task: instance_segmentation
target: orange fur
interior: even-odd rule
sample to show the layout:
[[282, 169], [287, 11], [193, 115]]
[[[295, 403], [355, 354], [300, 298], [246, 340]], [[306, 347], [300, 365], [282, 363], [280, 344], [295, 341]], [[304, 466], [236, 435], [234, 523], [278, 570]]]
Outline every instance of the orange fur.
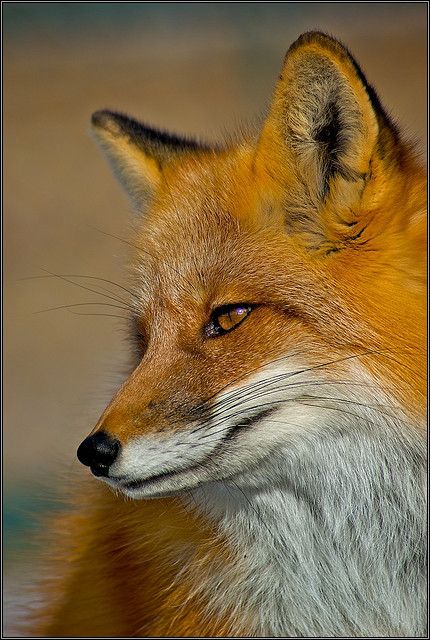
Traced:
[[[47, 588], [51, 604], [42, 614], [33, 629], [33, 635], [53, 637], [68, 635], [102, 637], [106, 635], [122, 637], [131, 636], [224, 636], [231, 626], [229, 621], [204, 619], [201, 614], [202, 603], [190, 601], [185, 609], [180, 606], [193, 588], [193, 582], [199, 574], [203, 576], [220, 562], [228, 562], [228, 552], [216, 535], [207, 525], [187, 512], [173, 499], [132, 503], [114, 497], [106, 488], [87, 483], [81, 487], [80, 495], [86, 498], [74, 507], [79, 512], [62, 518], [57, 524], [56, 537], [63, 541], [51, 569], [54, 577]], [[189, 566], [180, 583], [175, 584], [175, 576], [183, 567], [185, 561]]]
[[[185, 428], [195, 407], [271, 362], [297, 350], [297, 345], [307, 352], [307, 365], [317, 367], [336, 360], [326, 375], [335, 382], [348, 371], [345, 361], [352, 353], [361, 353], [360, 362], [399, 405], [412, 422], [422, 428], [425, 405], [425, 174], [408, 145], [402, 142], [384, 114], [377, 109], [350, 55], [339, 43], [319, 34], [306, 34], [290, 49], [276, 88], [269, 116], [258, 139], [219, 149], [165, 145], [162, 157], [153, 141], [146, 143], [114, 114], [102, 113], [93, 119], [96, 134], [139, 209], [143, 208], [142, 193], [151, 198], [148, 210], [137, 222], [132, 277], [136, 298], [136, 367], [105, 411], [94, 431], [106, 431], [124, 445], [144, 434], [160, 437]], [[55, 636], [204, 636], [247, 635], [256, 620], [211, 609], [211, 590], [194, 595], [195, 587], [223, 575], [221, 568], [234, 563], [229, 541], [203, 516], [170, 497], [128, 503], [103, 486], [87, 486], [77, 514], [61, 522], [70, 540], [60, 556], [59, 577], [50, 587], [52, 605], [44, 611], [36, 634]], [[221, 340], [204, 340], [201, 330], [215, 308], [234, 302], [247, 302], [255, 306], [249, 319]], [[314, 82], [344, 109], [330, 106], [324, 116], [350, 132], [344, 140], [332, 140], [334, 134], [328, 125], [319, 144], [309, 138], [320, 124], [309, 125], [318, 107], [305, 85]], [[332, 171], [323, 167], [333, 161]]]

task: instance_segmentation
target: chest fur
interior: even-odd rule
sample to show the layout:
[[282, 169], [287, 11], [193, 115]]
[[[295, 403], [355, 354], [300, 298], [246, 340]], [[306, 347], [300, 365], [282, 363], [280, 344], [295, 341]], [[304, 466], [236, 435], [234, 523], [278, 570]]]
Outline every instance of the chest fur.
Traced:
[[211, 486], [196, 497], [229, 543], [230, 557], [228, 562], [217, 562], [206, 568], [197, 590], [205, 590], [209, 612], [236, 619], [246, 620], [251, 634], [266, 636], [357, 636], [418, 635], [424, 633], [425, 615], [425, 512], [423, 484], [423, 454], [419, 443], [397, 443], [388, 447], [374, 438], [353, 433], [291, 446], [268, 463], [268, 472], [277, 464], [283, 467], [283, 481], [254, 490], [240, 486], [233, 481]]

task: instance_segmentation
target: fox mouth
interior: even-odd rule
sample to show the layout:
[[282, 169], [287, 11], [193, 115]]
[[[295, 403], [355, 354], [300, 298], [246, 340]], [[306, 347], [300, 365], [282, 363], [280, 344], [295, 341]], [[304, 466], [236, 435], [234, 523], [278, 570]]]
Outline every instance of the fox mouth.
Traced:
[[182, 472], [188, 472], [198, 468], [198, 464], [184, 469], [168, 471], [157, 474], [141, 480], [138, 479], [129, 481], [121, 482], [118, 485], [120, 489], [132, 490], [139, 489], [162, 480], [170, 478]]
[[[141, 497], [154, 497], [172, 495], [180, 491], [189, 484], [183, 485], [179, 477], [187, 476], [198, 468], [202, 469], [203, 463], [187, 467], [164, 472], [141, 479], [128, 480], [126, 476], [108, 476], [101, 479], [115, 489], [120, 491], [129, 496], [133, 496], [140, 491], [146, 491]], [[202, 479], [192, 482], [192, 485], [199, 484], [205, 479]], [[163, 485], [164, 480], [168, 482], [167, 488], [162, 486], [158, 489], [158, 485]], [[169, 480], [177, 478], [177, 483], [173, 484], [169, 483]]]
[[[233, 440], [244, 430], [259, 422], [276, 411], [276, 407], [269, 406], [251, 415], [238, 420], [232, 424], [211, 452], [203, 459], [184, 467], [168, 470], [143, 478], [130, 479], [126, 474], [116, 476], [111, 474], [101, 479], [116, 489], [131, 495], [140, 490], [149, 490], [147, 495], [159, 495], [169, 493], [175, 493], [188, 485], [190, 478], [193, 485], [213, 479], [212, 475], [209, 470], [211, 463], [215, 462], [225, 448], [225, 444]], [[158, 492], [152, 490], [153, 486], [169, 481], [175, 477], [178, 485], [172, 486], [170, 482], [168, 487], [162, 489]], [[187, 478], [183, 487], [181, 480]], [[199, 477], [196, 477], [196, 472], [200, 472]]]

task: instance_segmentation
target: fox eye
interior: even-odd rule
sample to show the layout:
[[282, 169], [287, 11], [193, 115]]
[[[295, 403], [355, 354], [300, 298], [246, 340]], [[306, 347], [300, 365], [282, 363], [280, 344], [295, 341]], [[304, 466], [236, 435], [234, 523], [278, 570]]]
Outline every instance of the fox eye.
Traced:
[[252, 306], [247, 304], [233, 304], [231, 305], [225, 305], [218, 308], [213, 311], [210, 321], [205, 328], [205, 333], [207, 337], [217, 337], [234, 329], [252, 312]]

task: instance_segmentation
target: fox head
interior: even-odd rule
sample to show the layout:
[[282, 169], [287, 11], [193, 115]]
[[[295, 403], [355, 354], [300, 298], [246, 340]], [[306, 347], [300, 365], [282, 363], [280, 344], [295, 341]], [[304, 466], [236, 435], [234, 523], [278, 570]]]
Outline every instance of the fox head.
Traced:
[[292, 443], [332, 430], [391, 431], [421, 428], [425, 401], [425, 174], [409, 146], [401, 138], [354, 59], [342, 44], [320, 32], [304, 33], [288, 50], [264, 124], [259, 134], [229, 145], [211, 146], [160, 132], [114, 111], [99, 111], [92, 116], [93, 132], [136, 208], [131, 324], [136, 366], [107, 408], [90, 436], [79, 447], [78, 458], [107, 483], [131, 497], [160, 496], [222, 479], [262, 486], [283, 470], [281, 462], [269, 478], [268, 469]]

